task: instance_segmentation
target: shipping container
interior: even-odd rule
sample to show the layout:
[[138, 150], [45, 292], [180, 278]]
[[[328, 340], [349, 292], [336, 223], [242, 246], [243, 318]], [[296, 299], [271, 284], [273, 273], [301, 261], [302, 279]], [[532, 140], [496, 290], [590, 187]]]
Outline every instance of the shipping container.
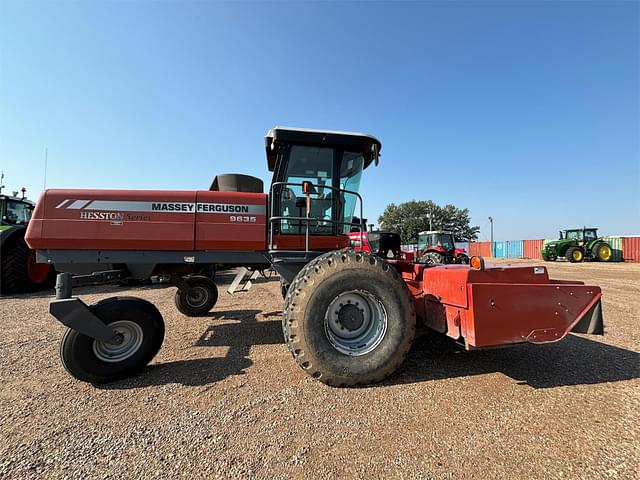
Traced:
[[493, 255], [491, 242], [481, 242], [480, 247], [480, 255], [484, 257], [491, 258]]
[[469, 251], [469, 242], [455, 242], [455, 248], [458, 249], [462, 248], [463, 249], [468, 253]]
[[487, 258], [492, 257], [492, 251], [491, 242], [469, 242], [469, 248], [468, 252], [470, 256], [481, 256]]
[[493, 257], [498, 258], [507, 258], [507, 243], [503, 241], [498, 241], [493, 243]]
[[542, 259], [542, 248], [545, 241], [541, 239], [539, 240], [524, 240], [523, 245], [524, 254], [524, 258], [533, 259]]
[[515, 259], [524, 257], [523, 244], [523, 240], [512, 240], [506, 242], [506, 258]]
[[622, 237], [618, 237], [608, 236], [603, 238], [611, 247], [613, 251], [613, 256], [612, 261], [619, 262], [623, 261]]
[[622, 237], [622, 248], [624, 261], [640, 263], [640, 236], [633, 237]]

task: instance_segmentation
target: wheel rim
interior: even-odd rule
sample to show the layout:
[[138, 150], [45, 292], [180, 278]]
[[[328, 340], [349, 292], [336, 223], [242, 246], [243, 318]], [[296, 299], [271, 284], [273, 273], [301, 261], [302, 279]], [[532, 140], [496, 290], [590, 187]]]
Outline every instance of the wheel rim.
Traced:
[[106, 342], [94, 340], [93, 347], [93, 351], [96, 357], [104, 362], [111, 363], [120, 362], [134, 355], [139, 349], [142, 344], [144, 336], [142, 329], [137, 323], [127, 320], [120, 320], [108, 325], [119, 334], [112, 342]]
[[387, 331], [387, 313], [382, 304], [375, 296], [368, 292], [360, 290], [352, 290], [340, 294], [330, 303], [326, 311], [324, 321], [325, 332], [328, 340], [337, 351], [346, 355], [355, 356], [363, 355], [372, 351], [380, 344]]
[[204, 287], [196, 286], [197, 287], [192, 287], [185, 297], [186, 302], [190, 307], [195, 308], [199, 308], [205, 305], [208, 299], [208, 292]]
[[582, 259], [582, 255], [581, 251], [577, 250], [575, 250], [572, 255], [574, 260], [579, 261]]
[[612, 255], [612, 251], [610, 247], [605, 245], [606, 246], [602, 246], [599, 250], [599, 255], [600, 259], [604, 260], [608, 260], [610, 259]]

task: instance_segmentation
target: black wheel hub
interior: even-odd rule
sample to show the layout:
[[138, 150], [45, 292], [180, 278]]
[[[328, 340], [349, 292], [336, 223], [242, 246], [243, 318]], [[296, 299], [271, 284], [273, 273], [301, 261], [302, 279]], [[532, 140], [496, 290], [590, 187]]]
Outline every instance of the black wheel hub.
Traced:
[[338, 316], [338, 321], [347, 329], [352, 331], [359, 329], [362, 325], [364, 321], [364, 317], [361, 311], [358, 307], [353, 304], [346, 304], [339, 309]]

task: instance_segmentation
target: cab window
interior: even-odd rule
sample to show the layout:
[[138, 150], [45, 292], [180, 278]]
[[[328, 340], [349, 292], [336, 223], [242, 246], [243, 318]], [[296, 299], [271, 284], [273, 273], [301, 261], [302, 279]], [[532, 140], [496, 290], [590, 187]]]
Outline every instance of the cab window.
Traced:
[[[348, 152], [344, 151], [342, 155], [340, 173], [340, 189], [349, 191], [358, 192], [362, 175], [364, 164], [364, 156], [360, 153]], [[353, 218], [356, 213], [356, 208], [358, 205], [358, 196], [349, 193], [340, 192], [338, 199], [338, 216], [344, 224], [337, 226], [344, 235], [350, 231]]]
[[597, 237], [596, 232], [593, 230], [586, 230], [584, 233], [584, 240], [587, 242], [589, 242], [596, 239]]
[[6, 205], [6, 209], [3, 216], [4, 223], [12, 225], [25, 225], [29, 222], [31, 215], [32, 211], [32, 207], [25, 203], [13, 201], [8, 201]]

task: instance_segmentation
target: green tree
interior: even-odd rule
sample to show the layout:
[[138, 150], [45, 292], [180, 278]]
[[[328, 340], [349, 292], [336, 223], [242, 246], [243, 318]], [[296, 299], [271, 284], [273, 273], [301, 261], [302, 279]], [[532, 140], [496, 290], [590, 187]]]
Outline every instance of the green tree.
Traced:
[[432, 230], [445, 230], [453, 233], [457, 241], [473, 241], [477, 239], [479, 227], [470, 225], [469, 209], [461, 209], [449, 204], [442, 207], [431, 201], [419, 201], [414, 200], [397, 205], [392, 203], [388, 205], [378, 219], [381, 229], [399, 233], [403, 243], [417, 243], [418, 232], [430, 230], [430, 215]]

